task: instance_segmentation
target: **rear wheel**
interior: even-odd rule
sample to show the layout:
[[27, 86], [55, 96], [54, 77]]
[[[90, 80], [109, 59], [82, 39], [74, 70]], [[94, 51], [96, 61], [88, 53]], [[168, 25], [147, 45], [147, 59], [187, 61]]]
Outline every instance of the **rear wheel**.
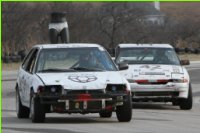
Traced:
[[26, 107], [22, 105], [19, 93], [18, 88], [16, 88], [16, 109], [17, 117], [20, 118], [29, 118], [29, 114], [30, 112], [29, 108]]
[[131, 121], [132, 117], [132, 105], [131, 96], [129, 95], [126, 96], [126, 102], [125, 100], [122, 106], [118, 106], [116, 109], [116, 114], [119, 122], [127, 122]]
[[110, 118], [112, 116], [112, 112], [110, 111], [103, 111], [99, 113], [100, 117], [103, 118]]
[[40, 102], [40, 98], [35, 96], [36, 95], [32, 95], [31, 98], [30, 103], [30, 107], [31, 111], [30, 112], [30, 116], [32, 120], [32, 122], [37, 123], [39, 123], [44, 122], [45, 118], [45, 112], [44, 107]]
[[192, 109], [193, 100], [192, 95], [192, 88], [190, 83], [189, 86], [188, 97], [186, 99], [182, 99], [181, 98], [180, 103], [179, 106], [180, 104], [180, 109], [184, 110], [188, 110]]

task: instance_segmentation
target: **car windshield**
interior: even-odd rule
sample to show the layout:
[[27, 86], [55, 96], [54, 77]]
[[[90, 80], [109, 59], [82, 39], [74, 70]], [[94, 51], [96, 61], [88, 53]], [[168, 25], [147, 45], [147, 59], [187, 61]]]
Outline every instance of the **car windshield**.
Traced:
[[113, 62], [110, 58], [106, 51], [103, 49], [98, 48], [94, 47], [96, 48], [63, 48], [49, 49], [45, 49], [41, 50], [36, 64], [36, 72], [54, 72], [83, 71], [116, 71], [117, 69]]
[[130, 64], [158, 64], [175, 65], [180, 65], [180, 62], [175, 52], [172, 48], [153, 48], [146, 47], [142, 48], [124, 48], [120, 49], [119, 53], [116, 59], [116, 62], [117, 64], [123, 62]]

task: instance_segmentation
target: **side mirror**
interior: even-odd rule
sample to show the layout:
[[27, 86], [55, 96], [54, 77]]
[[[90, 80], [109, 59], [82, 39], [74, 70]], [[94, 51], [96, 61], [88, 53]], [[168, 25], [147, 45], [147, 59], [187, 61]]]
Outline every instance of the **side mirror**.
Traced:
[[119, 70], [125, 70], [129, 68], [129, 67], [127, 63], [119, 63], [118, 66]]
[[190, 65], [190, 61], [188, 60], [182, 60], [180, 61], [181, 65]]

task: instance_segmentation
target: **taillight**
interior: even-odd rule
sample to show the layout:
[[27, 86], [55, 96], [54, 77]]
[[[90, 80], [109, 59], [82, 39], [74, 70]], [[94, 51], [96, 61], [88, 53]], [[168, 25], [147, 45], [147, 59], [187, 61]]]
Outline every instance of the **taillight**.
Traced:
[[156, 83], [166, 83], [170, 80], [161, 79], [156, 81], [158, 82]]
[[135, 82], [140, 83], [148, 83], [150, 81], [146, 80], [135, 80]]

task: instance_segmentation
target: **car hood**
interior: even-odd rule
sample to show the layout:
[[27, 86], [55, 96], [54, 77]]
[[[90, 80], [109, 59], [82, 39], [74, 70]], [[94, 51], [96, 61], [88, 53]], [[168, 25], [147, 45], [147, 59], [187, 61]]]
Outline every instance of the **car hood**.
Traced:
[[183, 76], [183, 68], [181, 66], [173, 65], [146, 65], [142, 64], [144, 65], [129, 65], [129, 69], [121, 72], [122, 75], [126, 77], [124, 78], [131, 79], [165, 79], [178, 78], [182, 78]]
[[75, 73], [37, 73], [37, 74], [41, 80], [42, 80], [45, 85], [61, 85], [66, 89], [78, 89], [76, 90], [85, 89], [105, 89], [107, 84], [123, 84], [127, 83], [125, 82], [126, 80], [117, 72], [79, 72]]

